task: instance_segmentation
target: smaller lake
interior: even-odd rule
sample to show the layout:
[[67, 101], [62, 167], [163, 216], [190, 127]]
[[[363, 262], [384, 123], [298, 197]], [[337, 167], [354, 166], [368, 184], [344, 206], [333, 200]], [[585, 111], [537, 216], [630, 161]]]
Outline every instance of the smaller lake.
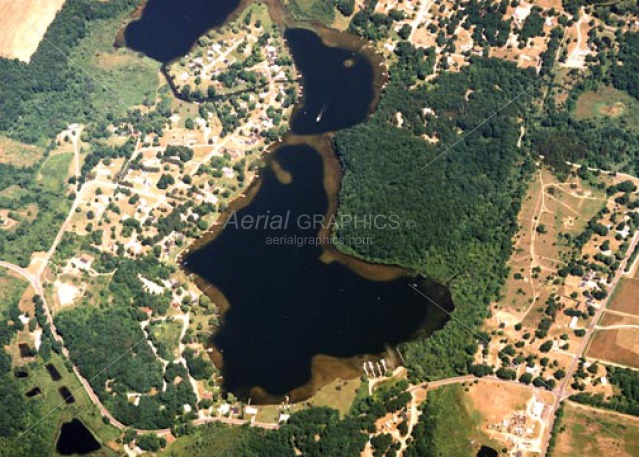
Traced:
[[222, 25], [228, 17], [240, 5], [240, 0], [148, 0], [140, 18], [129, 24], [124, 31], [126, 46], [133, 50], [141, 52], [149, 57], [164, 63], [186, 55], [198, 38], [214, 27]]
[[70, 455], [77, 454], [82, 455], [97, 451], [101, 448], [100, 444], [93, 435], [79, 419], [76, 418], [71, 421], [62, 424], [60, 434], [56, 446], [56, 451], [62, 455]]
[[294, 113], [291, 124], [291, 130], [294, 134], [303, 135], [315, 134], [334, 131], [355, 125], [364, 120], [368, 114], [371, 102], [374, 96], [374, 72], [371, 63], [365, 55], [344, 48], [325, 45], [318, 34], [306, 29], [297, 28], [286, 30], [285, 37], [293, 55], [295, 64], [304, 78], [303, 91], [303, 106]]

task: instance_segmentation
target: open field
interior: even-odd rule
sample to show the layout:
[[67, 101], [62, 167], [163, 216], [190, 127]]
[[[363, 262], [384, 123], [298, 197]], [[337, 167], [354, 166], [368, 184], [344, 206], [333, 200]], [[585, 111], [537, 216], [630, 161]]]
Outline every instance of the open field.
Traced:
[[48, 190], [57, 191], [65, 186], [70, 172], [70, 166], [73, 155], [69, 153], [49, 156], [42, 166], [40, 170], [38, 178]]
[[4, 137], [0, 137], [0, 164], [9, 164], [18, 167], [24, 167], [31, 166], [37, 162], [42, 156], [44, 152], [43, 149], [37, 146], [24, 144], [14, 140]]
[[589, 408], [585, 409], [585, 413], [580, 411], [583, 407], [568, 402], [565, 407], [564, 414], [561, 424], [563, 432], [559, 434], [552, 457], [639, 457], [639, 419], [599, 410]]
[[623, 278], [620, 282], [615, 291], [608, 306], [609, 309], [638, 316], [639, 316], [639, 279], [635, 278]]
[[596, 331], [589, 345], [586, 355], [591, 358], [608, 361], [617, 364], [637, 368], [639, 369], [639, 328], [618, 328], [620, 329], [600, 330]]
[[596, 91], [588, 91], [583, 93], [578, 99], [573, 113], [573, 117], [578, 120], [598, 118], [608, 118], [629, 117], [635, 119], [639, 118], [639, 103], [628, 94], [622, 91], [609, 87], [605, 86]]
[[[75, 48], [71, 57], [110, 91], [98, 91], [93, 93], [93, 100], [97, 110], [105, 113], [112, 112], [119, 112], [127, 108], [141, 104], [147, 99], [153, 102], [156, 98], [156, 90], [159, 82], [158, 75], [159, 67], [158, 63], [147, 57], [135, 53], [125, 48], [113, 49], [113, 39], [117, 34], [121, 24], [117, 21], [96, 21], [92, 26], [89, 35], [83, 39], [79, 46]], [[116, 94], [117, 98], [112, 95]]]
[[28, 63], [31, 56], [36, 50], [49, 25], [66, 0], [0, 0], [0, 57], [17, 58]]

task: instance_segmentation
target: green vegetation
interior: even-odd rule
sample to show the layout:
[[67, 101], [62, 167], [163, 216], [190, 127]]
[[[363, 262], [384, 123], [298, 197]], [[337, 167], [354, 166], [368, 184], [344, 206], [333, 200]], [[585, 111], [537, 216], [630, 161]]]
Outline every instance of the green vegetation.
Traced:
[[319, 22], [328, 25], [334, 21], [335, 17], [335, 6], [333, 0], [287, 0], [286, 6], [295, 20]]
[[33, 251], [47, 251], [52, 243], [71, 206], [66, 194], [66, 180], [72, 155], [64, 154], [50, 156], [46, 154], [47, 158], [42, 162], [31, 167], [17, 168], [11, 165], [0, 164], [0, 208], [10, 209], [9, 217], [19, 223], [7, 230], [0, 230], [0, 256], [4, 260], [19, 264], [24, 267], [28, 265]]
[[426, 403], [422, 405], [423, 411], [413, 431], [413, 441], [404, 455], [408, 457], [469, 457], [475, 454], [469, 440], [474, 427], [472, 418], [464, 405], [462, 385], [452, 385], [439, 388], [429, 393]]
[[[106, 2], [96, 2], [92, 0], [69, 0], [49, 27], [42, 42], [28, 64], [15, 60], [0, 59], [0, 79], [4, 82], [0, 88], [0, 129], [9, 133], [12, 137], [28, 143], [42, 142], [51, 138], [72, 122], [88, 123], [105, 117], [107, 113], [99, 111], [106, 105], [94, 95], [105, 90], [65, 56], [73, 56], [80, 43], [93, 31], [92, 26], [104, 27], [103, 19], [116, 24], [138, 4], [139, 0], [117, 0]], [[124, 80], [130, 83], [128, 77], [106, 79], [115, 82]], [[126, 112], [126, 107], [120, 105], [119, 112]], [[79, 50], [78, 58], [87, 52]], [[105, 70], [98, 73], [105, 76]]]
[[639, 372], [628, 368], [623, 368], [607, 366], [607, 377], [609, 381], [615, 388], [615, 394], [606, 401], [603, 394], [593, 394], [581, 393], [570, 396], [570, 399], [577, 402], [598, 407], [602, 407], [623, 413], [632, 415], [639, 416]]
[[[410, 342], [403, 345], [406, 363], [414, 379], [433, 379], [467, 372], [471, 364], [477, 337], [467, 328], [481, 325], [488, 303], [497, 297], [507, 272], [505, 264], [511, 253], [511, 239], [516, 229], [516, 218], [527, 180], [534, 164], [516, 147], [519, 128], [516, 118], [523, 115], [533, 94], [517, 97], [532, 80], [534, 73], [520, 70], [510, 63], [492, 59], [475, 59], [459, 73], [443, 73], [431, 87], [421, 86], [411, 90], [412, 79], [405, 77], [415, 62], [408, 56], [391, 69], [391, 82], [386, 89], [376, 113], [369, 121], [336, 134], [335, 143], [345, 170], [340, 197], [340, 214], [352, 216], [365, 214], [398, 215], [401, 221], [415, 221], [414, 230], [403, 224], [397, 230], [347, 226], [339, 228], [339, 236], [371, 237], [374, 243], [354, 246], [349, 253], [372, 261], [406, 266], [449, 286], [456, 306], [455, 317], [445, 328], [426, 340]], [[401, 129], [391, 122], [399, 111], [405, 120]], [[422, 135], [439, 138], [436, 144], [423, 140]], [[494, 117], [496, 106], [508, 107]], [[421, 111], [425, 107], [433, 107], [434, 115]], [[467, 101], [464, 95], [468, 89], [475, 90]]]
[[[144, 104], [148, 106], [155, 101], [158, 76], [159, 64], [153, 60], [140, 54], [123, 48], [114, 51], [113, 42], [123, 21], [109, 18], [92, 22], [86, 36], [73, 51], [71, 58], [109, 90], [94, 90], [89, 93], [91, 105], [100, 118], [109, 113], [124, 113], [127, 108], [137, 105]], [[117, 99], [113, 96], [113, 92], [117, 95]], [[124, 14], [129, 14], [125, 9]]]
[[611, 74], [613, 83], [618, 89], [626, 91], [639, 100], [639, 33], [628, 32], [620, 36], [619, 40], [620, 48], [617, 58], [624, 64], [612, 66]]

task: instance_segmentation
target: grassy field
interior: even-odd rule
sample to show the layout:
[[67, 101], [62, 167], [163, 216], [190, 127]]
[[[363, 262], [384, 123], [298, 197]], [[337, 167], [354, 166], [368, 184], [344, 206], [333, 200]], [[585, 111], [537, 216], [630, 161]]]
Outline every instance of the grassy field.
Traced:
[[561, 432], [558, 437], [555, 449], [551, 457], [639, 457], [639, 419], [608, 412], [588, 409], [583, 412], [578, 411], [576, 406], [568, 402], [565, 408], [565, 413], [561, 423]]
[[307, 21], [313, 21], [322, 23], [327, 25], [333, 22], [336, 14], [335, 9], [330, 3], [323, 0], [288, 0], [285, 2], [287, 8], [296, 20]]
[[480, 425], [483, 419], [483, 413], [475, 408], [468, 394], [461, 385], [456, 384], [442, 387], [428, 393], [426, 410], [420, 418], [420, 422], [432, 423], [430, 437], [421, 436], [417, 439], [428, 439], [431, 443], [431, 448], [436, 451], [434, 455], [442, 456], [469, 457], [474, 457], [481, 445], [496, 446], [481, 430]]
[[64, 189], [68, 178], [70, 165], [73, 158], [73, 154], [66, 153], [66, 154], [51, 155], [45, 160], [40, 169], [38, 179], [41, 180], [46, 190], [58, 192]]
[[178, 356], [177, 352], [179, 344], [179, 336], [181, 332], [182, 325], [181, 321], [170, 320], [165, 323], [159, 322], [156, 324], [152, 324], [149, 330], [152, 334], [152, 340], [160, 356], [167, 361], [172, 361]]
[[635, 328], [626, 328], [622, 329], [602, 330], [596, 331], [589, 345], [586, 355], [591, 358], [608, 361], [617, 364], [632, 367], [639, 369], [639, 329]]
[[630, 126], [636, 126], [639, 119], [639, 103], [632, 97], [626, 93], [610, 87], [603, 87], [596, 91], [588, 91], [583, 93], [578, 99], [572, 116], [577, 120], [623, 118], [628, 121]]
[[170, 457], [188, 457], [196, 455], [205, 455], [210, 456], [223, 455], [228, 451], [237, 447], [249, 432], [243, 427], [233, 427], [218, 423], [211, 423], [204, 426], [196, 428], [195, 432], [176, 441], [158, 454], [159, 456]]
[[158, 76], [159, 64], [151, 59], [123, 48], [117, 50], [113, 48], [113, 41], [121, 25], [120, 21], [99, 21], [92, 25], [91, 32], [73, 52], [72, 58], [97, 80], [96, 84], [106, 87], [105, 91], [99, 91], [94, 95], [93, 102], [97, 110], [103, 113], [113, 113], [122, 112], [132, 106], [141, 104], [147, 95], [153, 102], [159, 82]]

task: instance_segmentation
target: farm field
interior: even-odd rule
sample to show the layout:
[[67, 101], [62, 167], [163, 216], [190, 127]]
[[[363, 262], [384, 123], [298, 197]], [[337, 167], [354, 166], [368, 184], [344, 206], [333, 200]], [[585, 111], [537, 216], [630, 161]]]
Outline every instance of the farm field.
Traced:
[[0, 57], [15, 58], [27, 62], [36, 50], [49, 25], [62, 7], [66, 0], [0, 0]]
[[619, 284], [608, 306], [608, 308], [612, 310], [634, 315], [639, 316], [639, 278], [624, 278]]
[[559, 434], [552, 457], [635, 457], [639, 456], [639, 419], [608, 412], [588, 408], [585, 413], [578, 410], [586, 408], [568, 403], [564, 410], [564, 414], [561, 424], [563, 432]]
[[608, 330], [597, 330], [592, 339], [586, 354], [589, 358], [608, 361], [620, 365], [637, 368], [639, 369], [639, 328], [617, 328]]

